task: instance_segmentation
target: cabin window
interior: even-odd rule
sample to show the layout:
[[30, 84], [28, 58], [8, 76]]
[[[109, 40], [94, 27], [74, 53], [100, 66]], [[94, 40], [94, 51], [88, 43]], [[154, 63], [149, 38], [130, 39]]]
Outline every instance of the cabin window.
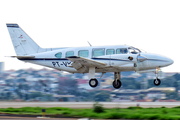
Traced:
[[115, 54], [115, 50], [113, 49], [107, 49], [106, 51], [106, 55], [108, 55]]
[[81, 50], [78, 52], [78, 56], [83, 57], [88, 57], [89, 55], [89, 51], [87, 50]]
[[66, 52], [66, 58], [72, 56], [74, 56], [74, 51], [70, 51]]
[[103, 56], [104, 54], [104, 49], [94, 49], [93, 52], [93, 57]]
[[116, 54], [127, 54], [128, 53], [127, 48], [118, 48], [120, 49], [116, 49]]
[[55, 57], [60, 58], [62, 58], [62, 53], [60, 52], [56, 54], [55, 53]]

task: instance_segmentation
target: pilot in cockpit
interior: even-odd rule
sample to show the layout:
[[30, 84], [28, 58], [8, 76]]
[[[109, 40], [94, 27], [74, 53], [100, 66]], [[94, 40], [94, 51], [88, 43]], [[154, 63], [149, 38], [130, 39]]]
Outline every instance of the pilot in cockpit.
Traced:
[[137, 54], [141, 52], [139, 49], [133, 47], [129, 47], [128, 49], [131, 54]]

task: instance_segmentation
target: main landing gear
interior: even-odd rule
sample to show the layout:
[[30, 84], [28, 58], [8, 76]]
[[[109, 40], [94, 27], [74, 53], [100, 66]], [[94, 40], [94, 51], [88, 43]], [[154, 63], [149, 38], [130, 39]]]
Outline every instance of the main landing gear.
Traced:
[[[89, 76], [90, 80], [89, 81], [89, 85], [94, 88], [95, 87], [98, 85], [98, 81], [95, 77], [95, 68], [94, 67], [90, 67], [89, 70]], [[114, 88], [119, 89], [121, 86], [122, 85], [120, 80], [121, 76], [120, 77], [120, 72], [115, 72], [114, 75], [114, 80], [112, 84]]]
[[90, 80], [89, 81], [89, 85], [92, 87], [96, 87], [98, 85], [98, 81], [95, 77], [95, 67], [90, 67], [89, 70], [89, 76]]
[[122, 85], [120, 79], [120, 72], [115, 72], [114, 75], [114, 80], [112, 84], [114, 88], [119, 89], [121, 86]]
[[89, 85], [92, 87], [96, 87], [98, 84], [98, 80], [94, 78], [89, 80]]

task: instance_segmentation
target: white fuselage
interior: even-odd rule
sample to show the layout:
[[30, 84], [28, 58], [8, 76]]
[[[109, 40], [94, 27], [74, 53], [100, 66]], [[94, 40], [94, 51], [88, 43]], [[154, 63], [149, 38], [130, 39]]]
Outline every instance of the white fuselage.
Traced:
[[[106, 64], [106, 66], [100, 68], [96, 67], [95, 72], [110, 72], [131, 71], [143, 71], [150, 70], [167, 66], [172, 64], [174, 62], [171, 59], [160, 55], [152, 54], [148, 53], [144, 53], [137, 49], [136, 48], [124, 45], [120, 45], [122, 46], [100, 46], [96, 47], [92, 46], [88, 47], [82, 47], [64, 48], [56, 50], [27, 55], [30, 56], [35, 56], [34, 58], [26, 59], [19, 59], [21, 60], [32, 63], [56, 69], [73, 73], [81, 73], [70, 65], [74, 62], [67, 59], [67, 57], [74, 56], [78, 56], [86, 58]], [[146, 58], [143, 62], [139, 62], [137, 56], [142, 56]], [[128, 59], [128, 57], [132, 57], [134, 59], [132, 60]], [[138, 63], [138, 68], [136, 68], [135, 63]], [[86, 71], [82, 73], [89, 73]]]
[[84, 47], [62, 48], [54, 48], [50, 49], [46, 48], [42, 48], [37, 44], [20, 28], [18, 24], [6, 24], [17, 56], [10, 56], [15, 57], [23, 61], [44, 66], [72, 73], [89, 73], [89, 84], [91, 87], [95, 87], [98, 85], [98, 81], [95, 76], [95, 72], [101, 72], [103, 76], [104, 72], [114, 72], [114, 76], [113, 87], [117, 89], [121, 87], [121, 71], [135, 71], [140, 73], [145, 72], [156, 72], [156, 78], [154, 81], [154, 85], [160, 85], [161, 82], [157, 75], [159, 68], [167, 66], [172, 64], [174, 62], [171, 59], [160, 55], [146, 53], [142, 52], [138, 49], [131, 46], [124, 45], [114, 46], [100, 46], [94, 47], [96, 46]]

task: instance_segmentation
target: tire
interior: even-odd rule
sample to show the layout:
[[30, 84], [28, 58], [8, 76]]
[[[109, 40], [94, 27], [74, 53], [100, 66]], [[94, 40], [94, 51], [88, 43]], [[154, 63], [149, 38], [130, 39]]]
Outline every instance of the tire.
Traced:
[[97, 79], [93, 79], [89, 80], [89, 84], [91, 87], [95, 87], [99, 84], [98, 83]]
[[161, 84], [161, 80], [157, 78], [158, 79], [154, 79], [154, 85], [159, 86]]
[[117, 80], [117, 85], [115, 80], [114, 79], [113, 83], [113, 87], [117, 89], [119, 89], [121, 86], [121, 81], [119, 80]]

